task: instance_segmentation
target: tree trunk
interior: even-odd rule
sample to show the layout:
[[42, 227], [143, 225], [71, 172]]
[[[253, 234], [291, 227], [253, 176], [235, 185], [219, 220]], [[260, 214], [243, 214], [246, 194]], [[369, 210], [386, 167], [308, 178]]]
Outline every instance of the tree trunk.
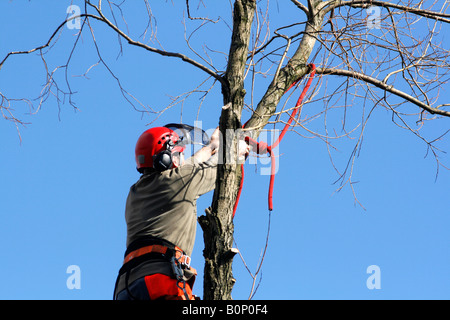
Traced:
[[247, 56], [252, 23], [256, 6], [255, 0], [236, 0], [234, 6], [233, 29], [227, 70], [223, 78], [225, 85], [221, 85], [225, 106], [222, 110], [219, 127], [222, 134], [223, 142], [219, 151], [220, 162], [218, 168], [218, 177], [211, 207], [206, 211], [206, 215], [199, 217], [199, 222], [203, 230], [205, 248], [203, 254], [205, 259], [204, 278], [204, 300], [230, 300], [233, 286], [235, 281], [232, 274], [232, 264], [234, 253], [232, 249], [234, 228], [233, 219], [233, 210], [241, 177], [240, 167], [233, 156], [236, 152], [238, 137], [232, 133], [241, 128], [241, 114], [244, 104], [244, 75]]
[[[222, 111], [220, 121], [220, 128], [223, 140], [222, 146], [219, 152], [223, 160], [218, 168], [218, 177], [211, 207], [206, 210], [206, 215], [199, 217], [199, 222], [203, 230], [205, 248], [203, 253], [205, 258], [204, 281], [204, 300], [231, 300], [231, 291], [235, 281], [232, 275], [232, 261], [235, 253], [232, 249], [234, 228], [232, 215], [241, 177], [240, 166], [231, 155], [237, 154], [238, 134], [231, 134], [242, 128], [241, 121], [241, 113], [243, 108], [245, 92], [244, 87], [244, 75], [252, 23], [256, 5], [254, 0], [236, 0], [234, 6], [233, 29], [228, 64], [222, 87], [225, 106]], [[275, 111], [278, 103], [288, 87], [295, 81], [309, 72], [307, 63], [316, 41], [315, 33], [320, 30], [323, 20], [323, 14], [315, 10], [320, 0], [309, 1], [309, 17], [303, 37], [296, 51], [285, 67], [280, 70], [278, 77], [273, 80], [245, 128], [253, 128], [248, 134], [257, 137]]]

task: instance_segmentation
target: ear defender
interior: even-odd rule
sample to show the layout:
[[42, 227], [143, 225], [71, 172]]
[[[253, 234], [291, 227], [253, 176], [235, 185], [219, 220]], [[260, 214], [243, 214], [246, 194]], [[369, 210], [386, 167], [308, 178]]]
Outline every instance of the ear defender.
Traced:
[[172, 159], [172, 155], [171, 151], [165, 150], [155, 156], [153, 160], [153, 167], [156, 171], [161, 172], [171, 168], [173, 163]]

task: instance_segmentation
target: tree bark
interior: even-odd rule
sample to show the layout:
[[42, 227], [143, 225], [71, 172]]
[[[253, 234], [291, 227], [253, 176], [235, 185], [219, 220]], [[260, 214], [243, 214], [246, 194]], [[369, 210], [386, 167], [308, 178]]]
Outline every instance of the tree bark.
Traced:
[[232, 290], [235, 280], [232, 274], [232, 263], [235, 252], [232, 250], [234, 229], [233, 218], [233, 210], [241, 177], [240, 167], [233, 156], [236, 152], [238, 137], [232, 133], [241, 128], [241, 114], [244, 104], [244, 76], [252, 24], [256, 5], [255, 0], [236, 0], [234, 4], [233, 21], [233, 29], [227, 69], [223, 77], [222, 88], [224, 107], [221, 114], [219, 125], [223, 141], [219, 150], [219, 156], [221, 160], [218, 167], [218, 175], [211, 208], [205, 211], [206, 215], [199, 217], [199, 222], [203, 230], [205, 248], [203, 254], [205, 259], [204, 278], [204, 300], [230, 300]]

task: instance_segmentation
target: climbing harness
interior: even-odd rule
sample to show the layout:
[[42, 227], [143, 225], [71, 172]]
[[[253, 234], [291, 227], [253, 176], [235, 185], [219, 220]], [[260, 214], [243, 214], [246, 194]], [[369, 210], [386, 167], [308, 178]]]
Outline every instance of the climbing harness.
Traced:
[[[188, 269], [195, 275], [197, 275], [197, 271], [191, 267], [191, 258], [185, 254], [183, 250], [167, 241], [149, 236], [145, 237], [147, 238], [140, 239], [129, 245], [125, 254], [124, 260], [116, 281], [116, 287], [121, 276], [125, 274], [125, 287], [130, 297], [134, 298], [128, 287], [128, 280], [131, 269], [148, 260], [158, 258], [162, 258], [170, 263], [174, 276], [177, 281], [176, 286], [183, 291], [184, 298], [187, 300], [191, 300], [186, 288], [187, 288], [187, 283], [192, 281], [186, 281], [184, 275], [184, 269]], [[194, 283], [190, 283], [191, 287]]]
[[[277, 147], [283, 138], [287, 130], [291, 124], [294, 118], [297, 113], [301, 108], [304, 97], [309, 89], [315, 74], [316, 68], [314, 64], [309, 64], [310, 70], [309, 78], [292, 112], [288, 121], [284, 127], [281, 133], [275, 142], [270, 146], [265, 142], [258, 142], [252, 138], [247, 136], [244, 138], [246, 143], [252, 147], [252, 151], [260, 155], [266, 154], [266, 153], [270, 156], [271, 162], [271, 171], [269, 187], [268, 198], [268, 205], [269, 211], [273, 211], [273, 188], [275, 175], [276, 165], [274, 156], [272, 150]], [[242, 175], [240, 185], [237, 196], [233, 211], [233, 218], [234, 218], [241, 193], [243, 185], [244, 175], [244, 164], [241, 164], [241, 169]], [[300, 81], [300, 78], [287, 89], [285, 93], [288, 91]]]

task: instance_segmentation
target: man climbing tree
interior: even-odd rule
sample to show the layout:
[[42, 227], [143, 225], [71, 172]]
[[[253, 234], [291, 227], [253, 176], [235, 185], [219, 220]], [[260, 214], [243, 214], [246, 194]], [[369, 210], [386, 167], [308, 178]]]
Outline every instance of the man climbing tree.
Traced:
[[137, 141], [135, 154], [137, 169], [142, 175], [138, 182], [133, 185], [128, 196], [125, 215], [127, 223], [127, 249], [122, 267], [118, 277], [114, 295], [118, 300], [145, 299], [193, 300], [192, 288], [195, 280], [196, 272], [191, 266], [191, 257], [196, 231], [196, 198], [214, 189], [217, 169], [217, 156], [210, 159], [219, 146], [219, 133], [218, 128], [212, 136], [210, 143], [199, 151], [185, 163], [183, 153], [186, 146], [180, 136], [168, 127], [155, 127], [144, 132]]
[[[95, 45], [99, 65], [103, 65], [117, 82], [121, 93], [134, 106], [144, 106], [127, 91], [102, 56], [95, 35], [97, 28], [104, 27], [119, 38], [121, 54], [125, 46], [140, 48], [151, 56], [158, 55], [182, 61], [205, 74], [205, 80], [188, 94], [175, 98], [176, 102], [183, 101], [193, 93], [209, 94], [214, 84], [220, 84], [223, 101], [219, 126], [221, 132], [243, 130], [249, 141], [256, 140], [263, 129], [272, 124], [289, 122], [291, 131], [297, 130], [323, 141], [332, 154], [333, 140], [356, 133], [355, 144], [347, 164], [343, 168], [336, 168], [342, 188], [346, 185], [353, 191], [352, 166], [360, 148], [366, 125], [375, 108], [390, 112], [393, 124], [410, 132], [424, 142], [439, 166], [439, 150], [436, 145], [446, 134], [446, 129], [437, 136], [423, 135], [420, 129], [441, 118], [450, 117], [448, 98], [440, 95], [442, 88], [446, 87], [449, 73], [450, 51], [441, 34], [450, 26], [449, 2], [421, 1], [334, 0], [276, 1], [234, 0], [226, 18], [224, 12], [216, 13], [220, 18], [210, 18], [216, 4], [199, 1], [195, 3], [199, 15], [195, 15], [192, 0], [166, 6], [186, 13], [182, 33], [189, 50], [187, 54], [182, 48], [170, 51], [154, 36], [155, 46], [149, 45], [146, 37], [148, 33], [156, 35], [156, 16], [149, 1], [143, 1], [148, 23], [141, 37], [134, 37], [128, 30], [125, 7], [138, 5], [127, 1], [85, 1], [79, 14], [71, 15], [52, 31], [42, 45], [23, 51], [11, 51], [0, 60], [0, 69], [17, 55], [39, 52], [45, 66], [47, 82], [38, 99], [39, 106], [56, 92], [70, 97], [73, 93], [67, 77], [72, 55], [81, 44], [82, 35], [91, 35]], [[233, 216], [242, 176], [241, 166], [234, 162], [226, 162], [230, 157], [225, 153], [236, 151], [240, 135], [224, 135], [223, 146], [217, 151], [224, 161], [217, 166], [216, 184], [211, 206], [199, 220], [205, 242], [204, 299], [231, 299], [231, 292], [235, 281], [232, 274], [233, 249]], [[66, 64], [53, 70], [47, 67], [46, 53], [53, 48], [63, 27], [78, 18], [81, 26]], [[314, 70], [316, 79], [294, 117], [290, 117], [293, 106], [285, 100]], [[216, 32], [214, 39], [203, 39], [202, 54], [195, 50], [192, 37], [200, 30], [221, 26], [231, 32]], [[19, 125], [20, 121], [11, 108], [18, 100], [0, 92], [2, 113]], [[290, 18], [278, 25], [269, 27], [269, 15], [278, 12]], [[63, 92], [55, 81], [55, 72], [66, 71], [67, 90]], [[256, 102], [255, 88], [265, 88]], [[319, 129], [316, 119], [323, 120]], [[223, 55], [226, 61], [222, 71]], [[213, 43], [219, 37], [220, 44]], [[166, 43], [173, 43], [171, 37]]]

